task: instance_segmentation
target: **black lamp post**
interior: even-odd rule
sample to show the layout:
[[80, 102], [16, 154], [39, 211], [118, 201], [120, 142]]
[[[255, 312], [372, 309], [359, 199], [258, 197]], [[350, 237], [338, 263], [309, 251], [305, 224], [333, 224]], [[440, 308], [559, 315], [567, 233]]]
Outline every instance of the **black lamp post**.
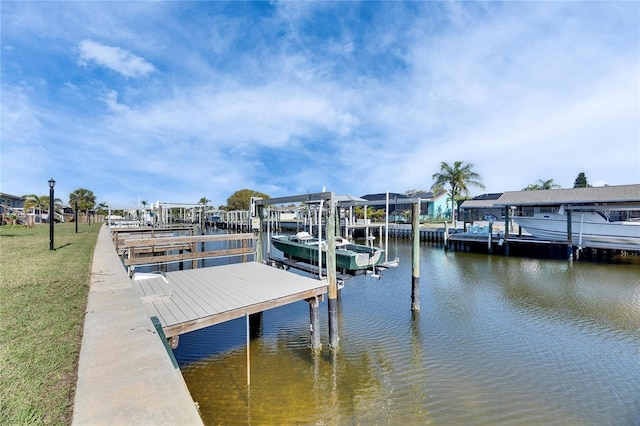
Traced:
[[75, 204], [75, 208], [74, 212], [75, 216], [75, 232], [77, 235], [78, 231], [78, 201], [76, 197]]
[[50, 238], [50, 250], [54, 250], [54, 192], [55, 180], [52, 178], [48, 181], [50, 189], [50, 199], [49, 216]]

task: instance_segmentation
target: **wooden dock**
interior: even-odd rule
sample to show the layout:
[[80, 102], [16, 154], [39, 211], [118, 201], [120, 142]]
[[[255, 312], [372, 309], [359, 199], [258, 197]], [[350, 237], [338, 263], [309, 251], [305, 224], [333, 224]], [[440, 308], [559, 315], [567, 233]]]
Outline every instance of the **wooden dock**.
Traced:
[[166, 282], [162, 274], [150, 279], [132, 280], [133, 287], [141, 297], [148, 315], [159, 319], [166, 337], [171, 337], [244, 316], [254, 314], [290, 303], [306, 300], [317, 306], [318, 299], [327, 293], [327, 282], [305, 277], [256, 262], [248, 262], [221, 266], [171, 272], [166, 273]]

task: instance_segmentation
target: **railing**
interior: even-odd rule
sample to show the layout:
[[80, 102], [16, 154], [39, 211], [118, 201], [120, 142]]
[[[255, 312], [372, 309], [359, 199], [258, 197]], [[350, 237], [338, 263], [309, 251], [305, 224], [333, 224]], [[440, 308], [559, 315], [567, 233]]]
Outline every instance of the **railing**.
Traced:
[[175, 225], [173, 226], [167, 226], [160, 228], [146, 227], [112, 227], [111, 232], [112, 240], [119, 255], [122, 254], [123, 249], [122, 244], [129, 239], [138, 238], [144, 238], [145, 234], [150, 238], [178, 236], [176, 234], [194, 235], [196, 229], [192, 226], [187, 226]]
[[[197, 260], [233, 256], [243, 256], [243, 262], [247, 261], [247, 256], [255, 253], [254, 233], [243, 233], [241, 234], [204, 235], [169, 237], [162, 237], [131, 239], [123, 242], [121, 246], [125, 253], [124, 265], [128, 267], [129, 273], [133, 274], [133, 267], [137, 265], [150, 265], [171, 263], [193, 260], [193, 268], [197, 268]], [[240, 241], [241, 247], [213, 250], [197, 250], [198, 244], [221, 241]], [[152, 256], [140, 257], [145, 254]], [[181, 253], [170, 253], [176, 251]]]

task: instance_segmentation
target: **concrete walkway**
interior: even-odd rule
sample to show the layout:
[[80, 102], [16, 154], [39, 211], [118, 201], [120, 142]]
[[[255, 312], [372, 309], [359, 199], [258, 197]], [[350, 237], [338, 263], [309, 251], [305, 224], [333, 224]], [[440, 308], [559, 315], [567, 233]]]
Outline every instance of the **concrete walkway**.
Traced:
[[179, 369], [175, 368], [162, 341], [136, 293], [111, 241], [108, 227], [104, 224], [99, 234], [93, 260], [90, 289], [78, 370], [78, 379], [75, 398], [72, 424], [77, 425], [177, 425], [203, 425], [201, 419]]

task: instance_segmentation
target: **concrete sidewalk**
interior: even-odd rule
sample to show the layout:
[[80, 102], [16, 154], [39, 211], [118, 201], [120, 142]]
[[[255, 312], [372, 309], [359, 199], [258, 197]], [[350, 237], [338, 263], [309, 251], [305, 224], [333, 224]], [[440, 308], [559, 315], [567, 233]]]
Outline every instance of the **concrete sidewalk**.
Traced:
[[202, 420], [187, 388], [179, 369], [175, 368], [151, 320], [147, 315], [114, 248], [108, 227], [104, 224], [99, 234], [93, 260], [90, 289], [78, 370], [78, 377], [73, 414], [73, 425], [118, 425], [122, 424], [167, 425], [203, 425]]

